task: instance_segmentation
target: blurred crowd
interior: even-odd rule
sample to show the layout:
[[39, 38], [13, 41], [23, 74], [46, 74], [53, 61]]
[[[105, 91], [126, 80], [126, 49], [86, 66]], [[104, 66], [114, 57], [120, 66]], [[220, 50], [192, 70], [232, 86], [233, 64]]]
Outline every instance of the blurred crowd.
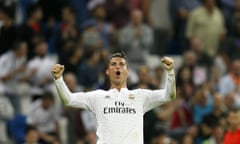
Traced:
[[240, 12], [240, 0], [95, 0], [0, 0], [0, 144], [30, 144], [38, 142], [42, 144], [95, 144], [97, 138], [95, 134], [96, 124], [94, 117], [91, 113], [83, 110], [63, 107], [57, 94], [50, 72], [51, 67], [56, 63], [65, 65], [64, 79], [71, 92], [85, 91], [110, 88], [105, 73], [106, 64], [109, 54], [119, 51], [124, 51], [128, 56], [130, 72], [128, 83], [128, 89], [142, 88], [155, 89], [165, 88], [165, 71], [161, 68], [160, 57], [168, 55], [175, 59], [175, 67], [177, 90], [177, 100], [161, 106], [147, 113], [144, 118], [144, 138], [145, 144], [240, 144]]

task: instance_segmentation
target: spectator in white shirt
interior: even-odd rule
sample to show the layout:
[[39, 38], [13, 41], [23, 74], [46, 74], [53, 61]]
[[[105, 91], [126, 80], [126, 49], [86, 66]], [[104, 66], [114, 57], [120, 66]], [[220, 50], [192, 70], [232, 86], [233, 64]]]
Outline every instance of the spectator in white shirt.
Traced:
[[0, 92], [7, 96], [12, 103], [15, 109], [16, 113], [19, 113], [20, 111], [20, 103], [18, 90], [19, 86], [19, 81], [20, 83], [23, 79], [23, 75], [25, 70], [26, 57], [28, 48], [26, 42], [22, 41], [17, 41], [14, 45], [13, 49], [4, 54], [0, 57], [0, 85], [1, 89]]
[[55, 59], [54, 59], [49, 56], [48, 55], [48, 46], [46, 41], [44, 40], [39, 40], [35, 45], [35, 50], [36, 56], [31, 60], [29, 62], [27, 66], [27, 68], [28, 74], [33, 73], [31, 72], [35, 71], [34, 76], [33, 74], [30, 78], [30, 83], [32, 83], [34, 87], [41, 88], [43, 88], [51, 84], [51, 80], [52, 78], [50, 72], [49, 74], [49, 69], [50, 71], [52, 65], [55, 63]]
[[59, 127], [57, 121], [57, 116], [54, 107], [54, 98], [51, 92], [44, 92], [41, 99], [34, 102], [31, 108], [31, 110], [29, 116], [30, 123], [31, 123], [36, 126], [40, 133], [42, 140], [40, 141], [44, 144], [48, 144], [54, 141], [57, 141], [59, 134]]

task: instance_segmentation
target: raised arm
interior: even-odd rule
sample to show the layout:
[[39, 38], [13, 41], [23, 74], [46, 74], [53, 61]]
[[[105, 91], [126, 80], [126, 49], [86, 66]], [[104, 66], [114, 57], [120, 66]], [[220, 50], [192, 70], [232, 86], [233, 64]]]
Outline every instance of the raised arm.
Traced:
[[61, 100], [63, 103], [65, 105], [73, 107], [88, 109], [89, 110], [94, 111], [94, 103], [93, 105], [94, 98], [97, 93], [96, 91], [84, 93], [85, 92], [79, 92], [73, 93], [69, 90], [64, 81], [62, 77], [63, 72], [64, 70], [64, 66], [59, 64], [57, 64], [53, 66], [51, 70], [52, 76], [54, 77], [55, 81], [56, 88]]
[[174, 69], [173, 70], [174, 63], [173, 59], [168, 57], [164, 57], [162, 60], [163, 67], [165, 68], [166, 72], [166, 81], [164, 89], [154, 90], [143, 90], [142, 93], [144, 96], [145, 97], [143, 110], [146, 112], [150, 110], [167, 102], [174, 100], [176, 97], [176, 87]]

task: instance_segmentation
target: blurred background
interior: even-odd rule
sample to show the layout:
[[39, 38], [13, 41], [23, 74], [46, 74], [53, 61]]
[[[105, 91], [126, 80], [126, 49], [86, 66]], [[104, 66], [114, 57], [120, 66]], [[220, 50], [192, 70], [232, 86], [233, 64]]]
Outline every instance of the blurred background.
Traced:
[[129, 89], [142, 88], [157, 89], [165, 87], [165, 73], [161, 66], [160, 60], [161, 56], [169, 56], [175, 59], [175, 68], [177, 88], [177, 96], [176, 100], [155, 109], [147, 113], [144, 118], [144, 138], [145, 144], [240, 144], [240, 8], [240, 0], [0, 0], [0, 144], [21, 144], [39, 141], [43, 144], [95, 144], [97, 139], [95, 134], [96, 124], [94, 117], [90, 112], [79, 109], [63, 107], [56, 92], [50, 72], [51, 67], [56, 63], [65, 65], [64, 80], [72, 92], [100, 89], [108, 89], [108, 80], [105, 75], [106, 61], [110, 53], [121, 51], [125, 51], [129, 58], [130, 72], [128, 83]]

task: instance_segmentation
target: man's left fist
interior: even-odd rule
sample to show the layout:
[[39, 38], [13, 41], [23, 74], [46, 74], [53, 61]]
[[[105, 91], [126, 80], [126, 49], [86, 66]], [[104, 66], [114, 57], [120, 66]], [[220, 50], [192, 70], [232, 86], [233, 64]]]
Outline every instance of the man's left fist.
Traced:
[[173, 70], [174, 66], [174, 60], [172, 58], [168, 57], [163, 57], [161, 60], [162, 63], [164, 68], [169, 72], [173, 72], [174, 68]]

